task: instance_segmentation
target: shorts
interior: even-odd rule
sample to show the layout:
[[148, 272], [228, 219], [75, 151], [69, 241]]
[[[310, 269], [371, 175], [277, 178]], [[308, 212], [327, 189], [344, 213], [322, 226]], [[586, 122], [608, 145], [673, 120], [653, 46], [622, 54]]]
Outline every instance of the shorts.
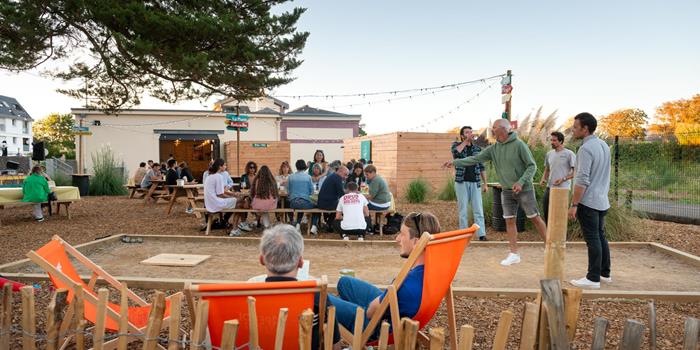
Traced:
[[522, 208], [528, 218], [533, 218], [539, 215], [538, 207], [535, 195], [534, 190], [522, 191], [516, 194], [511, 190], [506, 190], [504, 189], [501, 194], [502, 207], [503, 211], [503, 218], [506, 219], [515, 218], [519, 206]]

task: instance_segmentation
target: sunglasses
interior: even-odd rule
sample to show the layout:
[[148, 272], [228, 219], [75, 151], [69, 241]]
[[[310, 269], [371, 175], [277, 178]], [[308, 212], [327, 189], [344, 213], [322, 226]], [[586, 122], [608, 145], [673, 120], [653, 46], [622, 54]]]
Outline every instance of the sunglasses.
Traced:
[[420, 223], [420, 219], [421, 213], [414, 213], [412, 214], [417, 214], [413, 216], [413, 220], [416, 226], [417, 232], [418, 230], [419, 235], [421, 234]]

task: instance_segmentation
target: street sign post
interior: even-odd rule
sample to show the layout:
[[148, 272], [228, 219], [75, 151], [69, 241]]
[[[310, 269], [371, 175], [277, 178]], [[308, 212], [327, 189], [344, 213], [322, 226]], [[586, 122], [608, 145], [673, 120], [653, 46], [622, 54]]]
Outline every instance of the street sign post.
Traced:
[[240, 132], [244, 132], [248, 131], [249, 122], [249, 116], [245, 115], [238, 115], [238, 106], [236, 106], [236, 114], [226, 114], [225, 116], [226, 130], [236, 131], [237, 157], [237, 171], [239, 171], [238, 175], [240, 176]]

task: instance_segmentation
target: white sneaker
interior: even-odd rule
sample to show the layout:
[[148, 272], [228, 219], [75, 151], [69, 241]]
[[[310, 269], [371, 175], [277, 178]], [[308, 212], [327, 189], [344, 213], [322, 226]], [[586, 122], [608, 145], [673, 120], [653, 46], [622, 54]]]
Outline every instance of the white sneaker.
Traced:
[[229, 235], [230, 237], [234, 237], [241, 236], [242, 234], [241, 230], [239, 229], [234, 229], [230, 231]]
[[302, 217], [301, 224], [306, 224], [308, 223], [307, 216], [305, 215], [303, 216]]
[[520, 263], [521, 261], [520, 255], [516, 253], [511, 252], [506, 258], [499, 263], [503, 266], [511, 266], [509, 265]]
[[357, 240], [360, 241], [364, 241], [364, 237], [360, 236], [359, 236]]
[[601, 276], [600, 279], [601, 282], [610, 283], [612, 283], [612, 278], [610, 277], [605, 277]]
[[317, 235], [318, 233], [318, 229], [316, 225], [312, 225], [311, 229], [310, 230], [310, 231], [312, 235]]
[[296, 224], [296, 230], [299, 232], [301, 232], [300, 228], [301, 228], [300, 224]]
[[344, 241], [349, 241], [350, 239], [347, 235], [343, 235], [342, 238]]
[[238, 228], [244, 231], [245, 231], [249, 232], [253, 230], [250, 225], [246, 222], [241, 222], [240, 224], [239, 222]]
[[599, 289], [600, 287], [600, 282], [594, 282], [589, 280], [585, 277], [577, 280], [571, 280], [570, 283], [575, 286], [582, 288], [586, 288]]
[[194, 213], [194, 209], [190, 207], [188, 208], [186, 208], [185, 212], [188, 214], [192, 214]]

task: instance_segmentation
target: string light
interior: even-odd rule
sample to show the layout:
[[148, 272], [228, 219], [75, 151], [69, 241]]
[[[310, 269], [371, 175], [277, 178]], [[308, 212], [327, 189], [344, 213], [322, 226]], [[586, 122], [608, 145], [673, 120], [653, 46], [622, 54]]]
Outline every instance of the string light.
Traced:
[[472, 102], [482, 94], [491, 88], [492, 88], [493, 84], [489, 84], [489, 85], [479, 92], [450, 110], [442, 114], [419, 126], [413, 127], [406, 130], [407, 131], [412, 131], [425, 128], [427, 132], [427, 127], [441, 119], [443, 119], [448, 116], [462, 108], [464, 106]]

